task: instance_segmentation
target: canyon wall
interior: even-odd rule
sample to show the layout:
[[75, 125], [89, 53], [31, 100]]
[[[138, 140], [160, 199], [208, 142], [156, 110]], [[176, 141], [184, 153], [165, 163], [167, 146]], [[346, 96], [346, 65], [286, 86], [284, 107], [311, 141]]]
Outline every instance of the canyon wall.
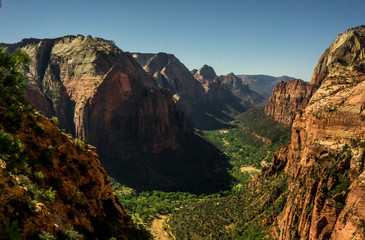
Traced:
[[[264, 172], [263, 176], [269, 177], [274, 176], [282, 171], [288, 175], [288, 188], [289, 192], [285, 206], [273, 225], [272, 234], [277, 239], [364, 239], [363, 222], [365, 218], [364, 198], [365, 188], [364, 182], [365, 118], [365, 72], [363, 67], [365, 62], [365, 26], [360, 26], [339, 35], [333, 43], [325, 52], [320, 59], [313, 75], [311, 85], [318, 89], [303, 108], [298, 113], [292, 125], [292, 135], [290, 145], [284, 148], [275, 156], [271, 167]], [[303, 84], [302, 95], [308, 93], [308, 85]], [[285, 84], [281, 82], [282, 86], [299, 83], [294, 82]], [[289, 123], [290, 117], [283, 120]], [[276, 105], [281, 103], [277, 100]], [[286, 89], [282, 88], [285, 94]]]

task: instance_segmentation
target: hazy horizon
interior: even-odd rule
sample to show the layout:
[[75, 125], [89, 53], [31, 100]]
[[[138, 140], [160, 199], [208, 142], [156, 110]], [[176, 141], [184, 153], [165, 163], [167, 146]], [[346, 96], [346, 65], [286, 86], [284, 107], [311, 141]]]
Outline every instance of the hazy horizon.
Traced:
[[365, 0], [333, 1], [329, 3], [314, 1], [296, 2], [283, 0], [274, 2], [242, 1], [182, 1], [167, 0], [149, 1], [145, 0], [133, 1], [74, 1], [53, 2], [42, 0], [35, 2], [20, 0], [3, 0], [0, 10], [0, 42], [12, 43], [20, 41], [24, 38], [54, 38], [69, 35], [89, 35], [115, 41], [116, 45], [124, 51], [133, 52], [151, 53], [164, 52], [174, 54], [189, 70], [198, 69], [205, 64], [213, 67], [218, 75], [224, 75], [232, 72], [236, 74], [282, 76], [289, 76], [309, 81], [320, 56], [339, 34], [350, 28], [365, 24], [365, 16], [362, 12], [365, 7]]

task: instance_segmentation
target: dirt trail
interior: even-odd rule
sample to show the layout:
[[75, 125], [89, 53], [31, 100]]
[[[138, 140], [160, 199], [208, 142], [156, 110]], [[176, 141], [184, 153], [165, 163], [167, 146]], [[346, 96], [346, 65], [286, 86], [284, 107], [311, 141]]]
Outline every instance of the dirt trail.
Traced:
[[252, 166], [243, 166], [239, 169], [243, 172], [260, 172], [262, 171]]
[[154, 219], [151, 226], [148, 230], [150, 231], [153, 236], [153, 239], [158, 240], [170, 240], [170, 239], [167, 234], [164, 230], [163, 228], [164, 222], [167, 216], [161, 215], [160, 215], [155, 219]]

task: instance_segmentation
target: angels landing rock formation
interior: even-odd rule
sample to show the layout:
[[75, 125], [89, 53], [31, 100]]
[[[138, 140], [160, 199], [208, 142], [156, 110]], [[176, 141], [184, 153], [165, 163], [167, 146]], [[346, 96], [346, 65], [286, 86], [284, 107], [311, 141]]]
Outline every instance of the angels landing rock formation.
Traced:
[[[217, 76], [212, 68], [206, 65], [195, 74], [195, 79], [191, 72], [172, 54], [161, 53], [155, 54], [133, 53], [133, 57], [137, 60], [146, 72], [153, 76], [160, 87], [168, 89], [174, 94], [174, 99], [179, 106], [184, 110], [187, 116], [193, 123], [196, 127], [207, 129], [225, 126], [216, 119], [218, 118], [227, 121], [233, 120], [234, 117], [246, 110], [246, 108], [240, 104], [239, 99], [235, 98], [229, 90], [221, 85], [219, 81], [215, 80]], [[203, 76], [197, 78], [201, 71], [210, 76], [206, 78]]]
[[[220, 185], [219, 181], [214, 182], [215, 174], [211, 174], [215, 161], [222, 161], [217, 150], [193, 134], [185, 119], [185, 115], [177, 106], [170, 91], [159, 87], [153, 78], [143, 70], [134, 58], [128, 53], [123, 52], [110, 41], [98, 38], [86, 37], [80, 35], [51, 39], [25, 39], [17, 44], [7, 45], [9, 51], [16, 49], [22, 49], [30, 55], [33, 61], [29, 67], [27, 95], [29, 101], [48, 117], [55, 116], [59, 118], [59, 126], [79, 138], [87, 137], [90, 144], [96, 147], [101, 160], [108, 173], [124, 184], [140, 189], [158, 188], [163, 189], [177, 188], [187, 190], [185, 186], [194, 186], [198, 188], [213, 184]], [[199, 89], [187, 93], [189, 98], [200, 99]], [[209, 153], [203, 154], [200, 148], [207, 148]], [[191, 184], [196, 181], [200, 181], [203, 185]], [[165, 72], [176, 70], [166, 67]], [[188, 159], [193, 159], [195, 163], [190, 163]], [[179, 83], [177, 89], [183, 88]], [[184, 151], [187, 147], [192, 151]]]
[[268, 115], [273, 116], [273, 119], [277, 121], [282, 122], [291, 126], [297, 113], [303, 109], [307, 104], [314, 93], [318, 89], [313, 85], [309, 84], [301, 80], [292, 80], [288, 82], [282, 81], [275, 86], [273, 90], [272, 94], [265, 108], [265, 114]]
[[[274, 158], [272, 165], [263, 175], [267, 177], [274, 176], [283, 170], [288, 176], [288, 194], [286, 203], [282, 212], [275, 221], [272, 233], [279, 239], [355, 239], [364, 239], [365, 204], [364, 200], [365, 192], [365, 160], [364, 156], [365, 144], [365, 26], [360, 26], [340, 34], [319, 60], [318, 64], [314, 71], [311, 84], [318, 88], [304, 108], [298, 112], [292, 126], [292, 135], [290, 145], [282, 149]], [[301, 86], [304, 97], [308, 88]]]

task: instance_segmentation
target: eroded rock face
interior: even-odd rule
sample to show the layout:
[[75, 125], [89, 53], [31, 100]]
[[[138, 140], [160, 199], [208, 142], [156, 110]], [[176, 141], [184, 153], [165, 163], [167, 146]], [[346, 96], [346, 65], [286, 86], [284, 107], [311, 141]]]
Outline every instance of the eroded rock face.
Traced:
[[[302, 239], [364, 239], [363, 223], [365, 219], [364, 196], [364, 153], [365, 131], [365, 73], [361, 70], [364, 63], [362, 56], [364, 49], [364, 27], [358, 27], [338, 36], [334, 43], [329, 47], [319, 61], [312, 79], [313, 84], [320, 85], [302, 112], [298, 113], [292, 125], [292, 136], [290, 145], [279, 152], [270, 170], [265, 174], [283, 169], [289, 176], [288, 186], [290, 190], [284, 210], [277, 218], [277, 225], [280, 230], [276, 237], [280, 239], [290, 239], [294, 237]], [[361, 48], [354, 48], [355, 44]], [[344, 62], [338, 61], [343, 58]]]
[[354, 70], [354, 71], [365, 72], [365, 51], [364, 53], [365, 45], [365, 26], [361, 26], [356, 28], [347, 30], [345, 33], [339, 35], [328, 49], [324, 53], [319, 60], [317, 65], [314, 71], [312, 76], [311, 83], [319, 86], [328, 75], [340, 75], [343, 73], [343, 69]]
[[[222, 161], [218, 150], [201, 139], [197, 139], [185, 119], [185, 115], [177, 106], [174, 100], [182, 99], [181, 105], [188, 107], [187, 103], [199, 101], [201, 97], [205, 99], [204, 89], [186, 68], [180, 68], [181, 64], [177, 59], [165, 54], [139, 57], [140, 61], [148, 62], [148, 67], [157, 77], [171, 86], [171, 91], [161, 88], [152, 76], [142, 69], [133, 56], [122, 51], [110, 41], [98, 38], [80, 36], [68, 36], [56, 39], [29, 39], [13, 45], [8, 45], [10, 50], [20, 48], [28, 53], [33, 61], [28, 70], [28, 85], [27, 94], [28, 100], [49, 117], [53, 115], [59, 118], [59, 127], [79, 138], [87, 137], [89, 143], [95, 146], [108, 173], [124, 184], [140, 190], [157, 189], [203, 191], [211, 189], [212, 179], [219, 175], [227, 180], [227, 174], [223, 171], [218, 174], [212, 172], [216, 161]], [[222, 184], [215, 180], [215, 187], [227, 184], [222, 179]], [[202, 155], [202, 145], [209, 153]], [[190, 82], [179, 81], [190, 76]], [[194, 159], [194, 163], [189, 163], [190, 159]], [[202, 185], [194, 184], [201, 181]]]
[[193, 105], [205, 101], [205, 94], [204, 89], [200, 83], [195, 79], [190, 72], [174, 55], [165, 53], [151, 54], [133, 53], [133, 57], [138, 61], [145, 71], [151, 75], [156, 81], [160, 87], [165, 88], [171, 91], [177, 104], [188, 114], [193, 111]]
[[288, 82], [282, 81], [276, 85], [268, 102], [265, 108], [265, 114], [268, 115], [273, 116], [274, 120], [290, 125], [292, 124], [295, 118], [296, 114], [304, 108], [308, 103], [310, 99], [316, 90], [316, 87], [305, 82], [301, 80], [292, 80]]
[[214, 118], [218, 118], [230, 121], [236, 116], [247, 109], [240, 103], [238, 98], [234, 96], [229, 89], [225, 87], [217, 80], [217, 76], [211, 67], [205, 65], [193, 75], [177, 58], [170, 54], [160, 53], [154, 55], [148, 54], [134, 53], [133, 56], [143, 67], [146, 72], [152, 75], [160, 87], [165, 88], [171, 91], [177, 104], [183, 109], [190, 120], [199, 128], [212, 128], [224, 126]]
[[214, 70], [211, 66], [205, 65], [204, 65], [195, 73], [194, 74], [194, 78], [195, 78], [203, 84], [205, 84], [211, 81], [212, 81], [217, 78], [217, 76]]
[[[47, 116], [58, 116], [60, 128], [64, 128], [79, 138], [88, 137], [90, 142], [96, 145], [102, 154], [106, 152], [115, 157], [114, 151], [106, 150], [99, 145], [98, 131], [120, 141], [122, 146], [129, 144], [126, 136], [119, 132], [109, 132], [110, 121], [115, 121], [113, 124], [114, 128], [120, 128], [127, 122], [136, 123], [137, 128], [156, 135], [157, 144], [148, 142], [145, 136], [137, 136], [136, 142], [147, 145], [142, 149], [148, 149], [154, 152], [159, 152], [166, 148], [178, 149], [177, 131], [184, 131], [188, 129], [184, 124], [183, 116], [172, 102], [170, 96], [166, 91], [160, 90], [154, 80], [144, 72], [129, 54], [123, 52], [108, 41], [99, 38], [85, 37], [80, 35], [76, 37], [72, 36], [55, 39], [48, 39], [29, 42], [25, 40], [16, 46], [29, 54], [33, 60], [29, 70], [27, 96], [28, 100]], [[165, 127], [156, 128], [148, 123], [147, 111], [153, 112], [153, 122], [158, 122]], [[162, 112], [153, 108], [143, 107], [149, 100], [158, 105], [166, 106]], [[134, 118], [130, 115], [116, 120], [123, 112], [137, 112], [133, 115], [138, 114], [138, 119]], [[116, 145], [110, 137], [102, 140], [104, 145]], [[84, 123], [93, 124], [92, 117], [97, 117], [100, 124], [96, 125], [86, 125]], [[102, 109], [94, 110], [92, 106], [101, 106]], [[171, 116], [176, 113], [179, 117]]]
[[257, 93], [261, 96], [262, 96], [264, 100], [262, 101], [266, 103], [269, 99], [276, 84], [277, 84], [282, 81], [286, 81], [295, 80], [295, 78], [284, 76], [277, 77], [265, 75], [237, 75], [243, 82], [247, 83], [247, 84], [251, 90]]
[[246, 106], [250, 107], [261, 106], [264, 104], [264, 99], [262, 96], [255, 92], [250, 89], [247, 82], [242, 81], [242, 79], [238, 78], [234, 73], [230, 73], [229, 75], [219, 77], [221, 78], [222, 84], [230, 89], [234, 95], [241, 99], [242, 103]]
[[[23, 113], [23, 121], [22, 128], [14, 136], [21, 141], [24, 147], [28, 163], [25, 170], [19, 170], [15, 173], [7, 173], [4, 169], [6, 165], [4, 161], [0, 160], [0, 215], [0, 225], [7, 224], [4, 219], [10, 219], [10, 223], [16, 221], [22, 232], [23, 239], [36, 239], [40, 233], [45, 232], [59, 237], [63, 230], [71, 226], [80, 233], [84, 235], [85, 239], [107, 239], [114, 237], [121, 239], [140, 239], [133, 223], [123, 207], [115, 199], [106, 173], [99, 160], [93, 147], [84, 145], [83, 149], [77, 146], [72, 138], [61, 132], [47, 119], [41, 115]], [[53, 202], [46, 197], [35, 197], [35, 191], [48, 190], [55, 193]], [[44, 131], [33, 130], [36, 122], [42, 126]], [[41, 173], [41, 177], [35, 178], [38, 173]]]

